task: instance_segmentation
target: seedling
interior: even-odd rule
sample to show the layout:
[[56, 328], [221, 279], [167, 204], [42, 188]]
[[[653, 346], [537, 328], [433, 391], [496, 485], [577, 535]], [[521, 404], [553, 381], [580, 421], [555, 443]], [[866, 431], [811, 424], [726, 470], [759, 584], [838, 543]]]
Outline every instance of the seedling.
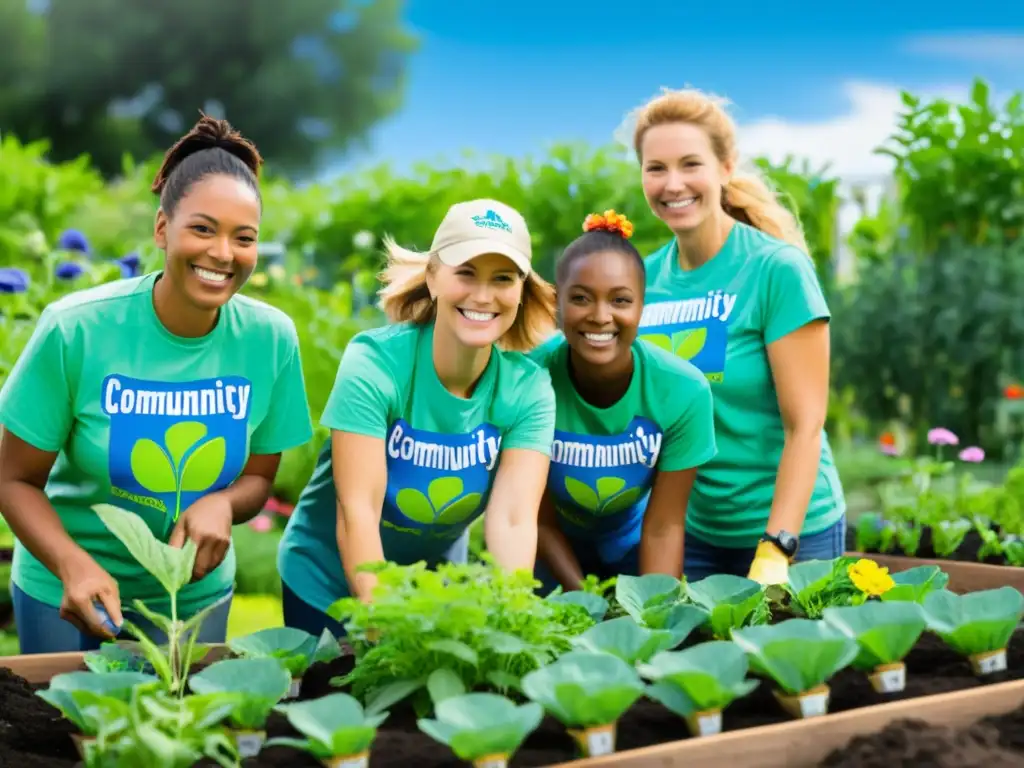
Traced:
[[503, 696], [491, 693], [469, 693], [463, 695], [447, 698], [436, 705], [436, 719], [421, 718], [417, 722], [418, 727], [433, 739], [450, 747], [456, 756], [477, 766], [489, 768], [503, 768], [528, 735], [537, 728], [543, 717], [543, 708], [537, 703], [516, 704]]
[[736, 699], [747, 695], [759, 685], [759, 681], [746, 678], [749, 664], [744, 651], [734, 643], [726, 641], [709, 641], [683, 651], [658, 653], [648, 664], [638, 664], [638, 671], [645, 678], [653, 681], [646, 694], [685, 719], [692, 734], [696, 736], [707, 736], [721, 732], [723, 710]]
[[982, 676], [1007, 669], [1006, 647], [1024, 612], [1024, 596], [1015, 588], [1006, 586], [960, 595], [944, 590], [932, 592], [925, 597], [923, 606], [928, 628], [940, 636], [950, 648], [969, 659], [975, 674]]
[[367, 714], [357, 700], [345, 693], [336, 693], [314, 700], [278, 705], [275, 709], [285, 715], [291, 725], [306, 738], [300, 739], [280, 737], [267, 740], [266, 746], [288, 746], [308, 752], [327, 766], [339, 768], [367, 768], [370, 750], [378, 729], [388, 716], [387, 712]]
[[621, 659], [610, 654], [573, 651], [564, 655], [556, 661], [525, 676], [522, 681], [522, 691], [530, 699], [542, 705], [544, 709], [569, 728], [570, 735], [576, 740], [585, 756], [599, 756], [614, 752], [616, 721], [645, 693], [646, 687], [635, 669]]
[[882, 601], [909, 601], [917, 603], [922, 603], [927, 595], [934, 591], [945, 589], [950, 577], [936, 565], [928, 565], [915, 567], [890, 575], [895, 585], [881, 596]]
[[196, 694], [232, 694], [236, 705], [229, 715], [229, 719], [234, 729], [239, 754], [244, 758], [258, 754], [266, 737], [264, 726], [271, 711], [288, 692], [292, 682], [291, 674], [276, 660], [267, 658], [237, 659], [227, 659], [213, 663], [189, 679], [189, 686]]
[[824, 622], [806, 619], [791, 619], [775, 625], [749, 627], [732, 631], [732, 640], [748, 654], [752, 671], [772, 679], [779, 686], [773, 693], [783, 709], [795, 717], [806, 718], [827, 714], [829, 690], [826, 682], [839, 671], [853, 662], [860, 651], [856, 641]]
[[709, 632], [714, 639], [727, 640], [735, 628], [765, 624], [772, 617], [765, 588], [753, 580], [728, 574], [716, 574], [686, 585], [687, 598], [708, 613], [707, 626]]
[[137, 640], [143, 654], [170, 692], [184, 696], [185, 681], [194, 659], [198, 629], [202, 622], [220, 603], [215, 603], [205, 608], [186, 621], [179, 620], [177, 609], [177, 593], [191, 580], [197, 549], [195, 544], [190, 538], [180, 550], [159, 541], [139, 516], [108, 504], [93, 505], [95, 512], [135, 559], [157, 580], [168, 594], [170, 603], [170, 617], [151, 611], [141, 600], [132, 601], [134, 608], [167, 636], [166, 653], [137, 626], [126, 619], [123, 625]]
[[655, 630], [638, 626], [631, 616], [622, 616], [596, 625], [581, 635], [572, 639], [573, 646], [583, 651], [611, 653], [632, 666], [639, 661], [646, 661], [656, 654], [675, 645], [673, 634], [666, 630]]
[[860, 651], [852, 663], [853, 667], [868, 674], [872, 686], [878, 693], [893, 693], [905, 690], [906, 671], [903, 659], [915, 645], [926, 626], [924, 614], [920, 606], [914, 602], [869, 602], [859, 606], [825, 608], [823, 620], [856, 641]]

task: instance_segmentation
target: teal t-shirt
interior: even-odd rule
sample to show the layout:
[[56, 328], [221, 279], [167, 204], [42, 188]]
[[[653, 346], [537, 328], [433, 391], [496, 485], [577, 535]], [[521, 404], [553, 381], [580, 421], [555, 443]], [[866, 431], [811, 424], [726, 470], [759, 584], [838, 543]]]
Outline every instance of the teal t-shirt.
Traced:
[[[488, 364], [471, 397], [461, 398], [449, 393], [438, 378], [432, 361], [433, 325], [395, 324], [357, 334], [347, 345], [321, 422], [331, 429], [379, 438], [386, 454], [387, 482], [380, 529], [385, 559], [404, 565], [422, 560], [434, 566], [485, 509], [503, 450], [510, 448], [536, 450], [550, 456], [555, 414], [554, 397], [547, 372], [522, 354], [493, 350]], [[307, 603], [321, 611], [349, 593], [336, 536], [336, 498], [329, 440], [321, 453], [313, 475], [290, 518], [279, 549], [278, 563], [283, 582]]]
[[[166, 542], [178, 515], [203, 495], [225, 488], [237, 478], [251, 454], [274, 454], [309, 441], [312, 435], [295, 326], [286, 314], [260, 301], [236, 294], [222, 309], [215, 329], [202, 338], [181, 338], [170, 333], [155, 314], [152, 297], [159, 272], [75, 292], [46, 307], [31, 338], [0, 392], [0, 421], [9, 431], [41, 450], [59, 452], [44, 490], [69, 534], [117, 580], [123, 604], [139, 598], [158, 611], [168, 609], [166, 593], [121, 544], [90, 507], [106, 502], [138, 514], [155, 534]], [[11, 578], [29, 596], [55, 607], [61, 603], [62, 582], [17, 542]], [[187, 585], [179, 594], [179, 609], [188, 614], [212, 601], [233, 586], [236, 562], [231, 548], [220, 566], [200, 581]]]
[[[719, 254], [692, 272], [679, 267], [676, 239], [646, 258], [647, 290], [641, 325], [641, 337], [695, 364], [712, 384], [718, 454], [698, 471], [687, 520], [687, 529], [708, 542], [734, 548], [755, 546], [769, 517], [784, 440], [784, 431], [766, 348], [770, 344], [814, 320], [831, 318], [811, 259], [799, 249], [741, 223], [736, 223]], [[845, 515], [845, 501], [829, 442], [823, 431], [819, 468], [802, 533], [807, 536], [827, 529]]]
[[608, 408], [595, 407], [581, 397], [573, 384], [569, 367], [569, 345], [560, 334], [530, 354], [550, 372], [556, 403], [556, 420], [547, 491], [555, 507], [561, 529], [576, 547], [594, 547], [602, 562], [616, 563], [640, 542], [643, 517], [657, 471], [671, 472], [698, 467], [712, 458], [716, 451], [711, 390], [706, 378], [692, 364], [655, 347], [640, 342], [633, 345], [634, 371], [625, 395]]

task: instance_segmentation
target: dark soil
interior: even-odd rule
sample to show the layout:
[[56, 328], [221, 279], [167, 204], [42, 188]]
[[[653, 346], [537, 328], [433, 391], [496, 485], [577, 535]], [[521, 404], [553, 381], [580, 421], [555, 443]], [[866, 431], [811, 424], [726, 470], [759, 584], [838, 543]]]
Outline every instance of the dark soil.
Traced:
[[[840, 712], [891, 701], [972, 688], [976, 686], [1024, 678], [1024, 632], [1013, 636], [1008, 652], [1008, 671], [979, 679], [973, 675], [968, 662], [946, 648], [938, 638], [926, 634], [907, 658], [907, 688], [902, 694], [875, 694], [865, 675], [847, 668], [831, 681], [830, 712]], [[33, 695], [34, 687], [0, 668], [0, 768], [74, 768], [78, 760], [70, 735], [73, 729], [51, 706]], [[446, 746], [436, 743], [417, 729], [412, 710], [398, 706], [381, 728], [371, 751], [371, 768], [449, 768], [464, 768]], [[681, 719], [657, 703], [641, 698], [618, 723], [617, 750], [628, 750], [690, 737]], [[547, 717], [512, 759], [512, 766], [547, 766], [576, 758], [574, 744], [561, 724]], [[782, 723], [790, 720], [774, 699], [767, 681], [750, 695], [733, 703], [724, 713], [724, 729], [731, 731], [754, 726]], [[328, 680], [351, 669], [351, 656], [313, 667], [306, 675], [300, 694], [301, 699], [316, 698], [332, 691]], [[246, 768], [313, 768], [319, 764], [309, 756], [284, 748], [267, 748], [256, 758], [245, 761]], [[992, 755], [985, 756], [986, 768], [1024, 764], [1024, 714], [1018, 713], [1013, 721], [988, 726], [1006, 730], [1000, 737], [1019, 762], [998, 764]], [[898, 753], [884, 767], [913, 764], [917, 768], [928, 765], [965, 767], [978, 764], [962, 761], [929, 763], [925, 757], [912, 763], [900, 763]], [[274, 714], [268, 724], [268, 736], [297, 735], [283, 718]], [[897, 744], [909, 744], [908, 733], [886, 736]], [[842, 762], [827, 765], [866, 767], [882, 763]], [[899, 746], [907, 755], [922, 747]], [[950, 748], [947, 743], [940, 758], [945, 760]]]
[[[982, 543], [981, 536], [974, 530], [968, 531], [958, 549], [949, 556], [939, 556], [933, 548], [931, 527], [924, 526], [918, 548], [913, 557], [924, 559], [932, 559], [989, 564], [994, 565], [1008, 565], [1004, 557], [989, 555], [979, 561], [978, 554]], [[855, 530], [848, 530], [846, 536], [846, 551], [858, 551]], [[865, 554], [885, 554], [907, 556], [899, 547], [898, 543], [894, 543], [893, 549], [886, 553], [882, 553], [869, 548]]]
[[1012, 768], [1024, 766], [1024, 708], [1003, 715], [984, 718], [969, 728], [958, 730], [947, 727], [930, 725], [920, 720], [906, 719], [894, 722], [878, 733], [854, 738], [845, 746], [832, 752], [820, 765], [824, 768], [969, 768], [983, 766], [987, 768]]

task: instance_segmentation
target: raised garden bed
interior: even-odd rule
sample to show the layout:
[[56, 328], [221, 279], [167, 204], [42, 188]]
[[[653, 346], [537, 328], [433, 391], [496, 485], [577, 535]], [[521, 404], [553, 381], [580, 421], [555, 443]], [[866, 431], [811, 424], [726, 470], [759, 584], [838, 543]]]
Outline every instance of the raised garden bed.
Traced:
[[[973, 674], [969, 664], [933, 636], [926, 634], [905, 660], [907, 668], [906, 691], [893, 694], [876, 694], [863, 674], [846, 668], [830, 680], [831, 696], [827, 718], [796, 721], [782, 711], [766, 684], [726, 708], [722, 735], [697, 739], [690, 737], [682, 720], [657, 702], [642, 698], [619, 720], [615, 755], [578, 761], [576, 747], [563, 725], [549, 717], [526, 739], [509, 765], [514, 766], [641, 766], [656, 758], [659, 765], [699, 765], [698, 760], [716, 758], [745, 767], [815, 765], [851, 735], [869, 733], [888, 721], [909, 714], [926, 719], [935, 707], [945, 718], [935, 722], [967, 724], [986, 714], [1004, 712], [1024, 701], [1024, 682], [1007, 682], [1024, 680], [1024, 636], [1017, 632], [1007, 651], [1008, 670], [980, 679]], [[43, 657], [0, 657], [0, 765], [27, 768], [74, 768], [80, 759], [71, 737], [75, 727], [33, 692], [43, 688], [52, 674], [85, 668], [80, 654], [54, 654]], [[379, 730], [372, 751], [372, 768], [404, 767], [443, 768], [465, 766], [448, 749], [419, 731], [410, 708], [396, 707]], [[352, 668], [352, 656], [346, 656], [329, 663], [315, 665], [305, 674], [298, 700], [314, 699], [333, 692], [328, 680]], [[320, 762], [292, 749], [272, 747], [241, 763], [247, 768], [315, 768]], [[274, 713], [268, 722], [267, 736], [298, 736], [283, 717]], [[812, 743], [804, 740], [809, 729], [814, 729], [813, 753], [804, 752]], [[762, 762], [746, 762], [761, 753]], [[948, 719], [950, 711], [960, 719]]]

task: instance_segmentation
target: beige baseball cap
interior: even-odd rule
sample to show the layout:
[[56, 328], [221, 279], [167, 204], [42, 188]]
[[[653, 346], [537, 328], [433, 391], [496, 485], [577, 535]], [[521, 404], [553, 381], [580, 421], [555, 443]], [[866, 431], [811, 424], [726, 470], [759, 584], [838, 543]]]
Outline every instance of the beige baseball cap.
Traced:
[[494, 253], [508, 256], [524, 274], [530, 274], [532, 254], [530, 235], [524, 218], [514, 209], [500, 202], [489, 199], [479, 199], [452, 205], [435, 233], [431, 249], [445, 265], [455, 267], [481, 255]]

